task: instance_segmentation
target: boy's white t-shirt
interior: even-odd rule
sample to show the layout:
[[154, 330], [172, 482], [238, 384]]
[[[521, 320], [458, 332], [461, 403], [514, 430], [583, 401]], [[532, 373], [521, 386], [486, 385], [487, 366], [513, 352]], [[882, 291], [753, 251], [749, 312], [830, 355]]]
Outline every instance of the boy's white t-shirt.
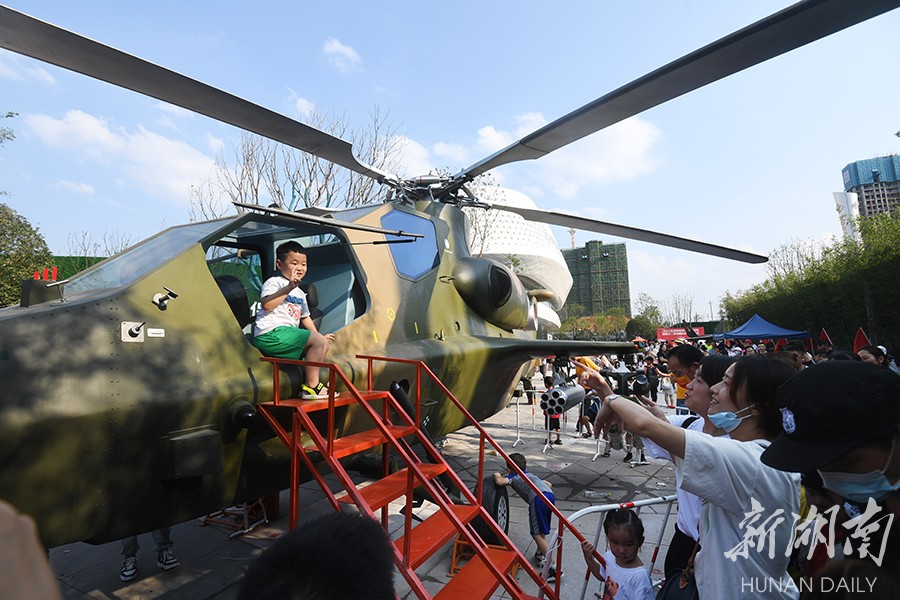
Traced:
[[[267, 311], [261, 308], [257, 314], [253, 330], [254, 336], [259, 336], [281, 326], [299, 327], [301, 319], [309, 316], [310, 312], [305, 292], [298, 287], [290, 291], [283, 301], [271, 311]], [[263, 298], [274, 293], [290, 284], [290, 280], [280, 275], [269, 278], [265, 281], [260, 292], [260, 297]]]
[[[789, 558], [785, 552], [792, 544], [794, 532], [794, 515], [799, 514], [800, 474], [778, 471], [762, 463], [759, 457], [770, 442], [763, 440], [745, 442], [715, 437], [693, 431], [686, 431], [683, 488], [703, 498], [700, 516], [700, 550], [695, 559], [695, 575], [701, 597], [728, 600], [745, 598], [752, 584], [754, 598], [798, 598], [799, 590], [789, 579], [787, 572]], [[765, 526], [766, 530], [779, 518], [775, 514], [780, 508], [783, 521], [771, 527], [771, 534], [750, 536], [753, 542], [764, 540], [765, 548], [748, 547], [746, 557], [736, 555], [733, 550], [745, 541], [751, 528]], [[741, 524], [754, 511], [754, 500], [761, 509], [758, 521]]]
[[606, 562], [606, 572], [607, 580], [602, 600], [653, 600], [655, 596], [651, 579], [645, 566], [629, 568], [620, 567], [616, 564], [615, 557], [611, 551], [607, 550], [603, 555]]

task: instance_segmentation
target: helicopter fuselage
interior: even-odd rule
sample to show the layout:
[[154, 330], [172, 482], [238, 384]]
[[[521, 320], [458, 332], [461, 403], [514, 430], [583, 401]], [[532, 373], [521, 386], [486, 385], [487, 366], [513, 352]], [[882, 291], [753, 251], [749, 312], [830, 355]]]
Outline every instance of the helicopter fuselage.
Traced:
[[[36, 518], [44, 541], [51, 546], [78, 540], [106, 541], [176, 523], [286, 488], [289, 475], [289, 455], [262, 419], [243, 420], [241, 408], [272, 399], [272, 368], [251, 343], [249, 318], [223, 295], [222, 278], [242, 281], [250, 310], [256, 284], [274, 269], [274, 246], [287, 239], [303, 239], [309, 253], [309, 280], [315, 282], [323, 315], [320, 330], [337, 334], [326, 359], [345, 371], [360, 390], [366, 386], [368, 365], [358, 354], [423, 360], [478, 420], [488, 417], [504, 406], [532, 352], [513, 346], [493, 347], [494, 340], [516, 338], [511, 328], [499, 328], [470, 307], [458, 291], [454, 271], [460, 261], [469, 261], [463, 215], [455, 206], [424, 202], [423, 210], [388, 204], [360, 211], [359, 223], [427, 231], [427, 235], [410, 243], [370, 243], [393, 237], [335, 227], [325, 228], [290, 219], [251, 215], [171, 229], [73, 278], [58, 300], [0, 310], [0, 375], [5, 383], [0, 404], [0, 496]], [[423, 409], [423, 424], [434, 437], [460, 428], [465, 422], [449, 402], [435, 394]], [[412, 380], [415, 371], [407, 365], [375, 362], [374, 388], [386, 390], [392, 381]], [[366, 427], [355, 410], [348, 410], [337, 427], [344, 433]], [[469, 296], [490, 295], [490, 283], [467, 282]], [[282, 377], [282, 394], [289, 394], [297, 378]], [[527, 319], [527, 304], [516, 310], [513, 320]], [[505, 301], [522, 302], [513, 292]]]

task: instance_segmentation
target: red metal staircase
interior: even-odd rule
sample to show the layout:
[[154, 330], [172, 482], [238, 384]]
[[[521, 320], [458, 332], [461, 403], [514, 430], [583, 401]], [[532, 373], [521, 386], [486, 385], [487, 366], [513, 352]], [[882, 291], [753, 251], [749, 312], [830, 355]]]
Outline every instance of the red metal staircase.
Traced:
[[[428, 368], [420, 361], [361, 356], [369, 362], [368, 388], [372, 387], [372, 369], [374, 360], [406, 363], [415, 367], [415, 415], [410, 415], [388, 391], [357, 390], [343, 372], [331, 364], [270, 358], [261, 359], [273, 363], [274, 383], [274, 400], [257, 405], [259, 411], [292, 453], [289, 526], [297, 527], [299, 516], [299, 472], [302, 464], [312, 474], [336, 511], [353, 504], [358, 511], [376, 519], [388, 530], [388, 504], [405, 496], [404, 524], [401, 533], [394, 541], [395, 565], [418, 599], [487, 599], [501, 586], [514, 599], [535, 599], [524, 591], [512, 573], [516, 564], [534, 581], [538, 593], [552, 599], [558, 599], [559, 582], [553, 587], [545, 582], [480, 503], [485, 441], [491, 442], [503, 458], [508, 457]], [[420, 427], [420, 387], [423, 374], [431, 379], [481, 432], [478, 485], [474, 494], [444, 460], [440, 453]], [[457, 536], [474, 550], [474, 556], [434, 597], [426, 590], [416, 571], [431, 556], [446, 546]], [[285, 365], [312, 365], [329, 369], [329, 398], [317, 400], [280, 397], [279, 369]], [[357, 487], [339, 460], [379, 446], [382, 458], [382, 478], [364, 487]], [[371, 422], [371, 428], [337, 437], [335, 409], [358, 405]], [[419, 487], [439, 509], [419, 524], [412, 520], [413, 490]], [[472, 525], [478, 516], [501, 542], [489, 546]], [[322, 461], [338, 479], [345, 491], [334, 494], [320, 471]], [[451, 493], [433, 480], [442, 474], [455, 488]], [[421, 445], [428, 457], [423, 460], [412, 449], [413, 442]], [[403, 468], [390, 473], [391, 456], [397, 457]], [[348, 390], [335, 394], [337, 388]]]

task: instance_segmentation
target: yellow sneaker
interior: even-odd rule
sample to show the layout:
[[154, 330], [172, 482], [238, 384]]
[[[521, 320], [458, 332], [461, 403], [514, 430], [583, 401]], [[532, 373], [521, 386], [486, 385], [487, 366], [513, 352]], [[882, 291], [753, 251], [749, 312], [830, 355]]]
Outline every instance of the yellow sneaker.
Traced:
[[323, 399], [328, 397], [328, 394], [323, 383], [319, 382], [315, 387], [311, 387], [306, 384], [302, 384], [301, 388], [302, 398], [310, 400], [315, 399]]

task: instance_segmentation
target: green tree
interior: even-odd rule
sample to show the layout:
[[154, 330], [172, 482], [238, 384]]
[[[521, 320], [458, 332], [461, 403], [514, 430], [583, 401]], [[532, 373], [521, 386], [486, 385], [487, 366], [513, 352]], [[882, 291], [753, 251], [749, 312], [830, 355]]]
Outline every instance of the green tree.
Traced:
[[816, 338], [823, 327], [840, 348], [851, 349], [855, 332], [861, 326], [873, 342], [885, 345], [895, 352], [900, 348], [900, 305], [896, 301], [900, 294], [900, 280], [894, 275], [900, 271], [900, 210], [859, 219], [860, 242], [850, 239], [836, 240], [814, 252], [801, 242], [781, 249], [779, 269], [771, 269], [766, 281], [734, 296], [728, 295], [722, 301], [732, 326], [742, 323], [756, 313], [779, 325], [792, 329], [806, 329]]
[[26, 219], [4, 204], [0, 202], [0, 306], [15, 304], [19, 301], [21, 292], [21, 281], [30, 278], [35, 270], [41, 270], [52, 263], [52, 256], [44, 238]]
[[649, 340], [656, 338], [657, 323], [654, 323], [649, 317], [642, 315], [638, 315], [629, 321], [625, 328], [626, 335], [630, 339], [639, 336]]

